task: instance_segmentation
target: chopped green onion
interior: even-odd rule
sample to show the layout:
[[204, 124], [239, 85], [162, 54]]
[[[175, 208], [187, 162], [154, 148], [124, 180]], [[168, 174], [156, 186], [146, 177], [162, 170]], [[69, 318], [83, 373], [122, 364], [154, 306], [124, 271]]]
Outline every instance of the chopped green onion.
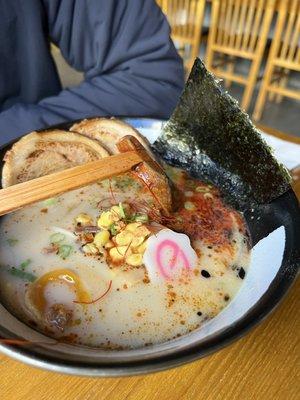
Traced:
[[134, 218], [134, 219], [136, 222], [147, 223], [149, 219], [147, 214], [136, 214]]
[[16, 245], [19, 241], [18, 239], [10, 238], [6, 240], [8, 241], [7, 242], [10, 247], [12, 247]]
[[[106, 180], [102, 180], [100, 183], [101, 186], [105, 189], [109, 189], [110, 185], [110, 180], [108, 179], [104, 179]], [[113, 183], [113, 178], [111, 180]]]
[[121, 218], [125, 219], [126, 217], [124, 209], [122, 204], [120, 201], [119, 206], [120, 214]]
[[115, 177], [113, 180], [113, 182], [116, 188], [117, 188], [124, 192], [128, 187], [137, 188], [141, 187], [140, 186], [140, 184], [132, 178], [131, 177], [127, 177], [121, 176], [123, 177]]
[[56, 204], [57, 200], [56, 198], [50, 198], [46, 200], [42, 203], [46, 206], [50, 206]]
[[112, 235], [114, 236], [119, 232], [117, 232], [115, 224], [113, 223], [110, 227], [109, 229]]
[[20, 264], [21, 270], [22, 270], [24, 271], [27, 266], [31, 263], [31, 259], [28, 259], [26, 260]]
[[132, 214], [134, 215], [127, 215], [125, 220], [127, 224], [128, 223], [135, 222], [135, 215], [137, 214]]
[[72, 246], [68, 245], [60, 245], [59, 247], [58, 254], [62, 259], [66, 259], [70, 254], [72, 250]]
[[34, 282], [37, 278], [36, 276], [32, 274], [21, 270], [14, 267], [12, 267], [9, 271], [10, 274], [16, 277], [32, 282]]
[[54, 244], [62, 242], [65, 238], [65, 235], [64, 234], [57, 232], [59, 233], [55, 233], [50, 236], [50, 243]]

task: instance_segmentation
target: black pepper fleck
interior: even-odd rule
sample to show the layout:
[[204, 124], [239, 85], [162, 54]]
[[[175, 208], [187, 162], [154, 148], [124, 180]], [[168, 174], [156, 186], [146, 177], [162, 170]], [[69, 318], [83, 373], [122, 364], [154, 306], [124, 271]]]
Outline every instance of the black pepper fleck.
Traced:
[[244, 279], [246, 273], [245, 272], [244, 268], [242, 266], [239, 271], [238, 276], [242, 279]]
[[198, 316], [202, 316], [202, 312], [200, 311], [198, 311], [197, 314]]
[[201, 270], [201, 275], [205, 278], [210, 278], [211, 276], [209, 272], [205, 270]]

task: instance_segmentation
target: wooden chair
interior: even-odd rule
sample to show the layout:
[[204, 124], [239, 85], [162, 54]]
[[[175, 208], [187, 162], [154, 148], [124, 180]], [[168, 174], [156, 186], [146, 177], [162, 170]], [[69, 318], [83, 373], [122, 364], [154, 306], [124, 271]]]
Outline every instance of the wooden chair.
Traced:
[[[256, 82], [262, 58], [266, 45], [268, 33], [274, 12], [275, 0], [212, 0], [212, 18], [208, 41], [206, 63], [208, 68], [217, 76], [225, 79], [226, 86], [229, 86], [232, 81], [244, 85], [245, 89], [242, 100], [241, 106], [244, 110], [248, 109]], [[247, 76], [242, 75], [234, 72], [236, 57], [245, 59], [250, 62], [249, 72]]]
[[165, 0], [156, 0], [156, 2], [160, 7], [161, 8], [163, 9], [163, 4]]
[[286, 87], [290, 71], [295, 71], [300, 72], [300, 0], [281, 0], [279, 6], [279, 11], [274, 36], [269, 55], [262, 83], [256, 104], [253, 116], [255, 120], [260, 120], [266, 100], [267, 94], [271, 95], [269, 99], [273, 100], [275, 96], [278, 103], [284, 96], [300, 100], [300, 90]]
[[191, 69], [195, 59], [198, 56], [199, 52], [201, 37], [201, 31], [205, 6], [205, 0], [160, 0], [158, 2], [167, 17], [171, 27], [171, 35], [174, 42], [179, 53], [182, 57], [184, 61], [185, 68], [187, 72]]

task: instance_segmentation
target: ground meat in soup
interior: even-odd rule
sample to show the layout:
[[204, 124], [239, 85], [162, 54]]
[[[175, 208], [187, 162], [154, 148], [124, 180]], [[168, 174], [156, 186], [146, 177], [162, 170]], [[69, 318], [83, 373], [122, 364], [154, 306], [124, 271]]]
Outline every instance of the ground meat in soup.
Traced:
[[45, 314], [45, 320], [46, 324], [49, 324], [50, 328], [53, 328], [62, 332], [64, 332], [67, 326], [68, 327], [69, 326], [72, 319], [73, 314], [72, 310], [68, 310], [63, 304], [53, 304]]

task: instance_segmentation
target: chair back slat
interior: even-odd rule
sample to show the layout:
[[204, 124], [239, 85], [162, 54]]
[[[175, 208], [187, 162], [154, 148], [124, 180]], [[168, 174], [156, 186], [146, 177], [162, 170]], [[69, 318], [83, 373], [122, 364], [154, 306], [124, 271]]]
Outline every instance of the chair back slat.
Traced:
[[168, 20], [171, 27], [171, 35], [179, 53], [183, 58], [185, 63], [186, 69], [189, 69], [199, 52], [202, 25], [205, 6], [205, 0], [160, 0], [159, 3]]
[[199, 25], [203, 21], [199, 21], [199, 10], [204, 9], [205, 0], [166, 0], [161, 4], [163, 4], [162, 9], [166, 15], [170, 24], [172, 31], [172, 35], [179, 36], [186, 39], [190, 38], [191, 39], [193, 38], [196, 30]]
[[242, 4], [240, 8], [239, 21], [238, 26], [235, 37], [234, 46], [235, 49], [240, 49], [244, 32], [245, 22], [247, 15], [247, 5], [248, 1], [246, 0], [247, 1], [242, 1]]
[[297, 21], [296, 21], [294, 29], [294, 32], [292, 36], [291, 41], [289, 48], [289, 53], [288, 51], [287, 59], [290, 61], [294, 61], [297, 51], [298, 46], [299, 48], [300, 32], [300, 11], [298, 11]]
[[297, 53], [296, 52], [295, 62], [296, 64], [300, 64], [300, 46], [298, 46]]
[[278, 15], [275, 28], [274, 36], [270, 50], [262, 83], [256, 103], [253, 116], [255, 120], [260, 120], [268, 95], [270, 100], [276, 100], [276, 102], [280, 102], [283, 96], [295, 99], [300, 100], [300, 93], [299, 88], [288, 86], [288, 80], [290, 71], [296, 71], [300, 72], [300, 0], [278, 0], [279, 4]]
[[247, 17], [245, 25], [243, 38], [241, 48], [244, 51], [246, 51], [249, 45], [249, 41], [250, 41], [253, 24], [255, 17], [256, 4], [256, 0], [251, 0], [249, 4], [248, 12], [247, 13]]
[[182, 32], [183, 37], [191, 37], [192, 33], [191, 31], [190, 16], [193, 12], [193, 4], [190, 3], [192, 2], [185, 0], [183, 0], [181, 6], [183, 8], [186, 10], [187, 22], [183, 27]]
[[259, 0], [255, 12], [255, 17], [252, 29], [251, 30], [250, 40], [247, 50], [254, 53], [257, 46], [260, 35], [264, 29], [263, 20], [266, 9], [265, 6], [265, 0]]
[[201, 21], [201, 25], [198, 21], [199, 3], [202, 7], [203, 4], [203, 10], [204, 12], [205, 0], [201, 5], [201, 0], [195, 0], [191, 1], [187, 0], [185, 1], [188, 12], [189, 21], [189, 27], [192, 27], [192, 32], [190, 32], [190, 37], [194, 37], [196, 31], [198, 27], [202, 27], [202, 21]]
[[[224, 79], [226, 87], [229, 87], [232, 81], [245, 85], [245, 91], [241, 105], [246, 111], [249, 106], [253, 92], [262, 58], [264, 52], [271, 23], [274, 14], [275, 0], [212, 0], [212, 17], [209, 34], [206, 59], [207, 67], [218, 76]], [[237, 57], [247, 59], [250, 63], [249, 71], [246, 77], [235, 73], [235, 61]]]
[[232, 18], [230, 26], [229, 39], [229, 41], [228, 46], [234, 48], [235, 46], [236, 36], [238, 32], [238, 28], [240, 20], [240, 16], [242, 8], [242, 0], [236, 0], [233, 4]]
[[177, 0], [177, 2], [175, 2], [175, 8], [177, 17], [178, 35], [182, 36], [183, 38], [183, 32], [185, 29], [186, 25], [190, 24], [189, 23], [189, 17], [185, 8], [183, 8], [181, 0]]
[[230, 35], [230, 30], [232, 7], [232, 0], [227, 0], [224, 25], [223, 46], [227, 46], [229, 41]]
[[224, 44], [223, 43], [224, 27], [225, 23], [226, 8], [227, 0], [225, 0], [220, 3], [221, 2], [217, 2], [213, 7], [217, 10], [214, 14], [214, 21], [212, 21], [214, 29], [217, 30], [216, 43], [220, 45]]
[[[293, 32], [293, 28], [294, 22], [297, 16], [296, 13], [297, 6], [298, 0], [292, 0], [289, 5], [290, 7], [285, 10], [285, 21], [283, 30], [282, 34], [280, 38], [281, 49], [278, 55], [279, 58], [284, 59], [288, 56], [287, 55], [289, 49], [289, 45], [291, 41], [291, 36]], [[286, 12], [289, 11], [288, 13]]]
[[274, 0], [212, 0], [214, 7], [218, 6], [218, 10], [216, 22], [217, 26], [216, 28], [215, 43], [220, 46], [229, 47], [236, 50], [241, 50], [245, 52], [255, 52], [258, 44], [261, 33], [265, 30], [267, 21], [265, 17], [266, 11], [268, 6], [274, 7]]

